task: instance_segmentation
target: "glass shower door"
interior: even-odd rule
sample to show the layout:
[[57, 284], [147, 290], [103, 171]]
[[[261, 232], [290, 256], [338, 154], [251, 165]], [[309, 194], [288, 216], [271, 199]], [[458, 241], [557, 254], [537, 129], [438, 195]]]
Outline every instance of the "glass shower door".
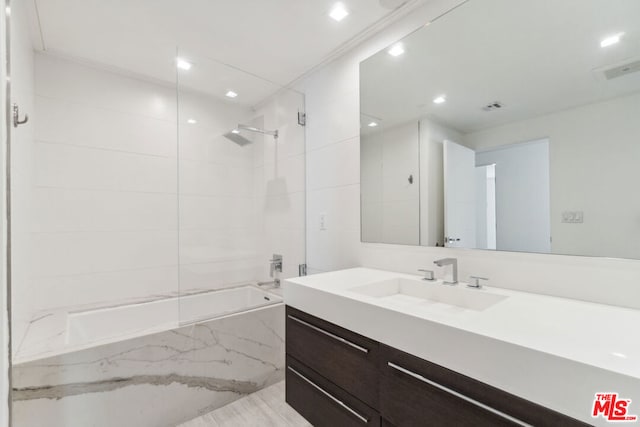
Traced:
[[[238, 289], [260, 284], [260, 289], [277, 290], [277, 282], [298, 275], [299, 265], [305, 263], [305, 142], [302, 118], [304, 114], [304, 95], [211, 59], [181, 51], [178, 56], [187, 65], [178, 71], [179, 191], [181, 322], [187, 323], [254, 308], [266, 302], [260, 295]], [[282, 256], [282, 266], [271, 268], [273, 256]], [[233, 297], [244, 292], [244, 297]]]

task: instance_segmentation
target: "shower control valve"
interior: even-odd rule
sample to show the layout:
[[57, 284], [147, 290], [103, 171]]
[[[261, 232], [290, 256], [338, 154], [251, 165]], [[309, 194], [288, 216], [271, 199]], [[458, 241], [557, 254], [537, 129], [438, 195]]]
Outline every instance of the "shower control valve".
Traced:
[[278, 254], [273, 254], [272, 258], [270, 261], [270, 277], [274, 277], [275, 272], [282, 272], [283, 262], [283, 256]]

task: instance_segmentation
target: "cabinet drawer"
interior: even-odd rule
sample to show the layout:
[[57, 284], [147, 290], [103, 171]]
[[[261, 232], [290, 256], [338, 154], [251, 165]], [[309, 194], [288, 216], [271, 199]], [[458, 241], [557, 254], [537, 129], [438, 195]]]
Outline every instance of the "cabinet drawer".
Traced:
[[586, 424], [463, 375], [387, 346], [381, 345], [381, 357], [380, 412], [383, 417], [398, 426], [488, 426], [588, 426]]
[[287, 307], [286, 332], [286, 353], [293, 357], [336, 385], [358, 398], [371, 407], [378, 409], [378, 385], [379, 343], [290, 307]]
[[308, 421], [316, 427], [333, 427], [337, 426], [344, 427], [380, 427], [380, 416], [376, 411], [348, 394], [290, 356], [286, 358], [286, 401]]

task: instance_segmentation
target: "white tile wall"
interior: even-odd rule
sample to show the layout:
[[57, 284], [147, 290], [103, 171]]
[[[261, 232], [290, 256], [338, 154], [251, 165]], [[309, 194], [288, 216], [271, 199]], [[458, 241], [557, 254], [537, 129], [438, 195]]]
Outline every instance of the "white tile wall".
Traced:
[[[261, 214], [253, 209], [256, 195], [253, 161], [256, 144], [240, 146], [223, 137], [225, 133], [253, 117], [254, 111], [181, 88], [179, 98], [179, 134], [180, 166], [179, 177], [180, 199], [179, 213], [180, 231], [179, 255], [180, 259], [180, 291], [185, 292], [195, 290], [216, 289], [256, 280], [258, 244], [257, 220]], [[198, 123], [188, 124], [187, 119], [195, 119]]]
[[329, 144], [309, 151], [308, 156], [314, 160], [307, 163], [307, 190], [311, 191], [331, 187], [356, 184], [360, 182], [360, 172], [359, 137], [354, 137], [343, 140], [333, 144]]
[[[11, 163], [14, 165], [16, 158], [23, 158], [32, 159], [34, 155], [32, 142], [34, 135], [34, 122], [37, 118], [37, 112], [35, 107], [34, 68], [34, 61], [31, 42], [28, 29], [28, 11], [24, 2], [11, 3], [12, 10], [11, 17], [12, 22], [11, 37], [11, 70], [12, 74], [11, 85], [11, 101], [18, 104], [22, 115], [29, 114], [31, 122], [18, 128], [11, 128]], [[20, 256], [29, 252], [29, 230], [32, 208], [30, 199], [26, 193], [16, 193], [14, 189], [31, 185], [34, 167], [33, 162], [13, 166], [11, 176], [11, 188], [12, 216], [11, 220], [12, 242], [11, 254], [12, 258], [12, 281], [27, 281], [26, 272], [29, 266], [27, 257]], [[26, 313], [15, 309], [15, 304], [12, 304], [13, 308], [12, 318], [13, 348], [24, 334], [29, 320]], [[27, 288], [12, 289], [12, 302], [23, 300], [30, 304], [29, 297], [31, 293]]]
[[177, 165], [175, 157], [164, 157], [141, 154], [51, 143], [36, 140], [34, 148], [35, 154], [33, 161], [35, 165], [34, 185], [39, 188], [59, 188], [72, 189], [126, 191], [149, 193], [176, 193], [177, 175]]
[[[33, 117], [33, 99], [34, 95], [33, 80], [33, 59], [27, 23], [27, 11], [25, 2], [11, 2], [11, 54], [12, 80], [11, 84], [12, 96], [11, 101], [19, 103], [21, 114], [28, 113]], [[0, 242], [2, 246], [0, 250], [0, 314], [0, 362], [0, 409], [0, 426], [8, 426], [9, 361], [10, 355], [7, 350], [9, 341], [9, 324], [7, 316], [9, 303], [6, 282], [6, 261], [8, 254], [5, 250], [7, 239], [6, 226], [4, 220], [0, 232]], [[30, 148], [26, 144], [32, 139], [33, 131], [31, 126], [22, 126], [17, 130], [10, 129], [12, 141], [15, 150], [21, 153], [29, 153]], [[7, 9], [5, 1], [0, 1], [0, 33], [4, 42], [7, 28], [5, 26]], [[23, 335], [26, 327], [26, 321], [25, 317], [13, 316], [12, 325], [18, 336]], [[5, 69], [7, 51], [3, 47], [0, 51], [0, 81], [5, 82], [9, 81]], [[6, 186], [4, 168], [0, 181], [0, 209], [5, 212]], [[5, 136], [7, 132], [3, 118], [1, 129], [0, 141], [3, 147], [0, 155], [3, 165], [6, 160], [6, 143]], [[15, 229], [17, 235], [25, 235], [27, 216], [13, 223], [19, 227]], [[5, 84], [0, 86], [0, 97], [3, 101], [0, 107], [0, 116], [7, 117], [4, 100], [6, 99]], [[14, 177], [17, 182], [24, 182], [29, 173], [22, 171]], [[24, 200], [19, 198], [12, 200], [20, 206], [26, 207]], [[25, 249], [19, 245], [15, 248], [19, 253]]]
[[[305, 259], [305, 159], [304, 128], [297, 124], [297, 111], [304, 111], [304, 98], [299, 92], [283, 91], [259, 107], [258, 111], [180, 88], [178, 99], [174, 87], [160, 85], [42, 54], [35, 54], [35, 108], [25, 101], [26, 110], [34, 112], [30, 132], [14, 153], [14, 232], [14, 319], [23, 319], [22, 325], [44, 310], [108, 303], [203, 289], [214, 289], [255, 280], [267, 280], [270, 254], [281, 253], [285, 258], [283, 277], [295, 276]], [[280, 130], [279, 142], [255, 134], [255, 144], [240, 147], [222, 136], [238, 124], [255, 122], [261, 127]], [[18, 343], [25, 327], [17, 331]]]
[[176, 132], [174, 120], [152, 117], [142, 114], [132, 114], [128, 112], [68, 101], [63, 98], [51, 98], [41, 95], [37, 97], [36, 112], [39, 119], [36, 129], [36, 140], [48, 142], [120, 151], [169, 157], [175, 157], [176, 149]]
[[[180, 124], [181, 157], [180, 162], [180, 232], [181, 290], [224, 287], [252, 280], [265, 281], [269, 279], [269, 260], [274, 252], [285, 256], [283, 278], [297, 275], [297, 264], [304, 262], [304, 188], [305, 182], [304, 129], [297, 124], [297, 112], [304, 107], [302, 94], [283, 90], [254, 111], [240, 110], [232, 114], [212, 110], [212, 101], [192, 93], [186, 93], [180, 97], [180, 116], [185, 120], [192, 117], [198, 120], [196, 125]], [[254, 143], [241, 147], [221, 136], [239, 123], [249, 124], [270, 130], [279, 129], [277, 144], [271, 136], [246, 134]], [[209, 109], [208, 114], [204, 114], [205, 107]]]
[[[77, 104], [94, 109], [110, 110], [117, 113], [133, 114], [132, 121], [138, 121], [140, 116], [164, 120], [174, 124], [176, 115], [175, 88], [173, 84], [163, 86], [146, 81], [78, 64], [70, 64], [67, 60], [44, 55], [36, 55], [35, 77], [37, 95], [59, 101], [64, 105], [68, 103]], [[90, 126], [87, 126], [91, 136], [95, 137]], [[128, 132], [117, 133], [119, 137]]]
[[[14, 319], [29, 319], [42, 310], [178, 292], [177, 247], [177, 152], [175, 110], [175, 90], [37, 53], [34, 58], [35, 104], [30, 125], [33, 136], [23, 142], [12, 158], [15, 203], [12, 212], [19, 221], [13, 224], [15, 253], [13, 260]], [[20, 342], [20, 333], [15, 333], [16, 343]]]
[[[309, 272], [328, 271], [360, 265], [404, 272], [414, 272], [418, 268], [431, 266], [434, 259], [446, 256], [456, 256], [460, 262], [461, 276], [476, 274], [491, 277], [491, 285], [640, 308], [640, 261], [636, 261], [509, 253], [497, 253], [469, 250], [369, 244], [360, 243], [360, 234], [354, 218], [359, 218], [359, 155], [358, 66], [360, 61], [403, 37], [461, 2], [460, 0], [434, 0], [373, 37], [357, 48], [311, 75], [298, 84], [298, 88], [305, 92], [308, 116], [307, 139], [308, 144], [307, 163], [307, 245]], [[318, 226], [320, 213], [340, 211], [328, 216], [328, 229], [322, 232]], [[352, 203], [344, 203], [344, 197], [338, 194], [350, 187]]]

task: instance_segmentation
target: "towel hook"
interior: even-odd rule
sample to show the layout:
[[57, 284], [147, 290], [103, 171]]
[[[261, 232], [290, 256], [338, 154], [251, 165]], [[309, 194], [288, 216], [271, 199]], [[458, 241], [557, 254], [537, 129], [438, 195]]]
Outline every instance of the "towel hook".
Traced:
[[17, 103], [14, 103], [12, 107], [13, 107], [13, 126], [16, 128], [20, 125], [26, 124], [27, 123], [29, 119], [28, 114], [25, 114], [23, 121], [19, 119], [19, 107]]

